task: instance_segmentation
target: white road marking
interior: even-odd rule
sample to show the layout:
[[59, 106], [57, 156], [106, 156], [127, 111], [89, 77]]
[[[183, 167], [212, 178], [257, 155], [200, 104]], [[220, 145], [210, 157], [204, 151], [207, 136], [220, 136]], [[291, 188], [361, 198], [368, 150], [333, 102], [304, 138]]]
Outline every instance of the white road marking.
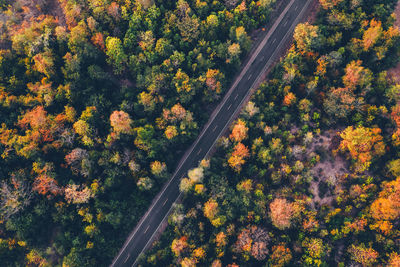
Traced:
[[145, 234], [147, 232], [150, 226], [149, 224], [144, 232]]
[[234, 99], [235, 100], [238, 98], [239, 94], [237, 94]]
[[163, 206], [167, 203], [168, 199], [168, 198], [164, 201]]
[[218, 125], [217, 125], [213, 128], [212, 132], [213, 132], [217, 129]]
[[129, 253], [124, 262], [125, 263], [126, 263], [130, 256], [130, 255]]
[[276, 38], [275, 37], [272, 43], [273, 45], [276, 41]]
[[290, 19], [286, 20], [283, 26], [285, 27], [287, 24], [289, 20]]
[[198, 152], [197, 151], [197, 155], [199, 155], [202, 149], [200, 148]]
[[252, 76], [252, 74], [250, 74], [248, 78], [248, 81]]
[[228, 107], [228, 110], [231, 108], [232, 104], [231, 103]]
[[295, 8], [295, 10], [296, 12], [298, 8], [298, 4]]
[[[158, 195], [157, 199], [142, 218], [134, 231], [132, 232], [117, 256], [114, 259], [110, 267], [114, 267], [119, 258], [130, 243], [136, 233], [144, 222], [146, 218], [168, 186], [175, 178], [171, 178]], [[291, 0], [285, 9], [281, 14], [272, 27], [267, 35], [264, 39], [261, 44], [265, 45], [268, 39], [271, 35], [274, 32], [284, 16], [293, 5], [296, 0]], [[201, 138], [205, 133], [207, 129], [211, 124], [211, 123], [206, 124], [205, 128], [192, 146], [188, 155], [193, 152], [194, 148]], [[147, 247], [162, 224], [160, 223], [155, 231], [147, 242], [145, 246], [138, 255], [140, 255]], [[229, 97], [229, 92], [219, 106], [215, 113], [216, 114], [221, 111], [225, 103]], [[243, 70], [242, 72], [235, 81], [231, 88], [235, 88], [241, 79], [244, 75]], [[174, 177], [184, 163], [185, 159], [181, 160], [172, 177]], [[305, 8], [303, 8], [300, 14], [296, 18], [292, 26], [297, 22], [304, 12]], [[259, 56], [258, 55], [263, 46], [261, 45], [255, 52], [253, 57]], [[222, 133], [222, 131], [215, 140], [206, 155], [207, 156], [210, 151], [215, 143]], [[173, 206], [172, 206], [162, 220], [163, 222], [165, 219], [172, 210]], [[290, 32], [288, 31], [285, 35], [280, 43], [287, 38]], [[307, 1], [305, 7], [308, 7], [310, 5], [311, 1]], [[251, 61], [245, 66], [244, 70], [249, 67]], [[137, 257], [132, 266], [135, 266], [138, 260]], [[223, 128], [224, 129], [226, 128], [229, 122], [229, 120]], [[179, 193], [178, 200], [182, 193], [182, 192]], [[216, 117], [211, 117], [211, 121]], [[253, 86], [257, 81], [257, 79], [253, 84]], [[270, 60], [266, 63], [269, 64]], [[241, 105], [244, 99], [242, 99]]]

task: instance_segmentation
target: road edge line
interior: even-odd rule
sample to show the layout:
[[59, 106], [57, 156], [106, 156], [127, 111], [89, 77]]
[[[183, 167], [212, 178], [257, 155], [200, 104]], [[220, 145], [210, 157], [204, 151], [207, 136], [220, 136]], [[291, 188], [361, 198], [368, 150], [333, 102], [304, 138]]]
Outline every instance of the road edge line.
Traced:
[[[256, 85], [260, 78], [265, 72], [265, 71], [269, 66], [274, 59], [275, 55], [270, 58], [256, 79], [253, 83], [248, 92], [243, 98], [237, 108], [223, 128], [218, 136], [214, 141], [210, 148], [205, 155], [204, 158], [206, 158], [211, 150], [214, 146], [217, 141], [224, 132], [229, 124], [232, 123], [232, 118], [234, 118], [238, 111], [242, 110], [242, 105], [249, 95], [253, 94], [253, 86]], [[175, 202], [182, 196], [182, 191], [178, 196], [171, 206], [171, 207], [163, 218], [161, 222], [156, 229], [142, 250], [139, 254], [135, 261], [131, 266], [134, 267], [137, 262], [143, 251], [145, 251], [154, 236], [158, 231], [165, 219], [170, 213], [174, 206]], [[278, 45], [278, 47], [286, 40], [289, 34], [293, 31], [295, 26], [299, 23], [299, 21], [304, 14], [312, 0], [308, 0], [306, 5], [304, 5], [302, 10], [299, 14], [294, 22], [287, 32]]]
[[[203, 128], [200, 134], [192, 145], [186, 153], [180, 162], [174, 173], [171, 178], [163, 187], [162, 191], [158, 194], [150, 207], [142, 217], [139, 221], [134, 230], [129, 236], [127, 240], [124, 244], [116, 258], [115, 257], [113, 261], [109, 267], [113, 267], [118, 259], [129, 244], [133, 237], [141, 226], [150, 212], [154, 207], [159, 200], [161, 196], [165, 191], [172, 181], [172, 180], [176, 179], [175, 176], [177, 174], [187, 158], [193, 151], [195, 147], [207, 130], [214, 120], [216, 116], [226, 102], [229, 97], [232, 93], [234, 89], [240, 81], [262, 49], [265, 44], [280, 23], [287, 12], [296, 0], [291, 0], [287, 6], [271, 27], [267, 34], [247, 63], [243, 68], [239, 75], [235, 80], [234, 84], [233, 84], [225, 95], [222, 101], [214, 111], [211, 115], [209, 120]], [[229, 120], [231, 120], [232, 116]]]

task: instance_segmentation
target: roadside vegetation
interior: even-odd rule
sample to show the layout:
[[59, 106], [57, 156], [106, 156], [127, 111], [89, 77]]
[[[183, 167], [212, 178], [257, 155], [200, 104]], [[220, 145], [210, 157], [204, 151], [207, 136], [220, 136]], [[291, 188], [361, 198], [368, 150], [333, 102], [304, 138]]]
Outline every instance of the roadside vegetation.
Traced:
[[250, 32], [266, 24], [275, 0], [241, 1], [181, 0], [177, 1], [129, 0], [0, 0], [0, 266], [108, 266], [121, 247], [128, 233], [143, 214], [151, 200], [171, 174], [184, 151], [193, 142], [213, 107], [221, 98], [251, 45]]
[[388, 78], [387, 70], [398, 62], [399, 48], [399, 29], [392, 26], [395, 20], [393, 13], [397, 0], [320, 0], [320, 8], [315, 23], [298, 24], [293, 36], [293, 44], [286, 55], [256, 92], [226, 136], [220, 139], [215, 154], [209, 159], [204, 160], [183, 179], [180, 186], [185, 196], [169, 218], [169, 225], [162, 236], [141, 260], [142, 266], [392, 266], [400, 266], [400, 86]]

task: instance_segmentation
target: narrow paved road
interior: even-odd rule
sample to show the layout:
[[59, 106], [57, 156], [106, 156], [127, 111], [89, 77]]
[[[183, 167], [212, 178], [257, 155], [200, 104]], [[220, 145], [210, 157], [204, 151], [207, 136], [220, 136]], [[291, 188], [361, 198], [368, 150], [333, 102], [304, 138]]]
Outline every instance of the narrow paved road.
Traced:
[[251, 58], [241, 72], [221, 103], [214, 112], [198, 138], [184, 157], [171, 179], [158, 195], [153, 203], [126, 241], [123, 247], [111, 265], [112, 267], [127, 266], [134, 266], [139, 255], [148, 247], [153, 236], [157, 231], [160, 225], [169, 213], [173, 204], [180, 195], [179, 186], [181, 178], [186, 175], [187, 171], [197, 165], [209, 152], [212, 148], [214, 144], [232, 120], [253, 87], [258, 81], [260, 77], [270, 65], [282, 46], [288, 38], [311, 1], [312, 0], [291, 0], [251, 57]]

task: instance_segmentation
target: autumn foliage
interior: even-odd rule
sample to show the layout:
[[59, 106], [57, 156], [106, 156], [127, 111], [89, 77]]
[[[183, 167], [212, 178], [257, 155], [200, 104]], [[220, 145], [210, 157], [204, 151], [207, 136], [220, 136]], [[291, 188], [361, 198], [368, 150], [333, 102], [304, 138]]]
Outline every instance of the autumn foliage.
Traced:
[[346, 87], [350, 89], [355, 89], [359, 85], [362, 89], [366, 89], [364, 88], [369, 85], [372, 79], [372, 75], [371, 71], [365, 68], [361, 65], [363, 61], [359, 60], [356, 60], [358, 61], [353, 61], [348, 64], [345, 69], [345, 74], [343, 77], [343, 82]]
[[398, 104], [392, 109], [391, 116], [391, 117], [396, 126], [396, 130], [394, 132], [392, 136], [392, 139], [395, 146], [400, 146], [400, 104]]
[[[220, 138], [211, 159], [200, 175], [193, 175], [198, 171], [190, 170], [180, 185], [184, 197], [171, 218], [169, 227], [164, 236], [168, 243], [187, 235], [188, 247], [179, 255], [165, 255], [165, 247], [170, 244], [160, 241], [147, 254], [144, 265], [229, 266], [398, 266], [399, 260], [398, 228], [399, 212], [399, 168], [400, 86], [392, 84], [398, 78], [394, 70], [385, 71], [395, 65], [399, 43], [398, 32], [393, 26], [395, 1], [319, 0], [321, 7], [314, 23], [300, 23], [294, 31], [292, 45], [265, 82], [257, 89], [239, 116], [232, 124], [230, 133]], [[188, 98], [200, 90], [211, 93], [218, 79], [210, 79], [216, 66], [206, 65], [207, 73], [200, 73], [199, 84], [192, 78], [189, 71], [177, 63], [171, 71], [171, 80], [183, 89], [188, 86], [188, 93], [183, 90], [178, 93]], [[214, 32], [224, 28], [223, 16], [232, 18], [264, 5], [267, 1], [226, 0], [217, 2], [228, 7], [227, 11], [205, 16], [203, 28]], [[230, 27], [230, 35], [236, 38], [209, 57], [218, 57], [225, 62], [236, 62], [236, 56], [243, 48], [243, 37], [247, 29], [241, 26]], [[183, 24], [191, 10], [199, 18], [198, 8], [211, 8], [210, 1], [179, 1], [180, 17], [175, 20]], [[170, 108], [163, 108], [163, 116], [158, 119], [158, 127], [164, 131], [169, 126], [175, 126], [180, 138], [183, 127]], [[202, 49], [200, 55], [194, 51], [189, 64], [197, 70], [204, 61], [206, 53]], [[187, 101], [181, 104], [188, 110]], [[206, 44], [209, 40], [205, 39], [200, 42]], [[172, 59], [165, 62], [168, 67]]]
[[268, 247], [270, 238], [267, 232], [263, 229], [259, 227], [255, 226], [249, 226], [249, 228], [245, 228], [239, 233], [238, 238], [235, 244], [234, 250], [238, 252], [242, 252], [251, 254], [254, 258], [261, 261], [266, 258], [269, 253]]
[[370, 25], [368, 29], [364, 32], [363, 39], [363, 44], [364, 50], [367, 50], [371, 48], [377, 41], [381, 36], [383, 34], [382, 23], [379, 21], [375, 21], [377, 20], [373, 19], [370, 21]]
[[40, 194], [45, 195], [48, 193], [55, 195], [61, 193], [61, 189], [58, 185], [57, 181], [53, 178], [46, 174], [40, 174], [37, 178], [36, 176], [33, 186], [33, 190], [39, 193]]
[[248, 128], [247, 129], [246, 124], [243, 120], [239, 119], [234, 126], [230, 135], [230, 139], [236, 142], [240, 142], [244, 140], [247, 136]]
[[246, 159], [249, 155], [249, 151], [247, 147], [243, 144], [242, 143], [238, 143], [234, 148], [234, 150], [228, 160], [229, 165], [235, 170], [239, 172], [240, 172], [242, 166], [245, 162], [245, 157]]
[[396, 180], [389, 182], [384, 182], [383, 186], [383, 190], [379, 193], [379, 197], [372, 203], [371, 208], [371, 214], [374, 219], [379, 220], [397, 220], [400, 216], [400, 176]]
[[218, 210], [218, 203], [213, 199], [209, 199], [204, 205], [203, 212], [205, 217], [206, 217], [211, 221], [217, 216]]
[[129, 134], [131, 133], [132, 129], [131, 125], [132, 121], [130, 118], [129, 114], [123, 111], [114, 111], [110, 116], [110, 123], [112, 127], [114, 132], [118, 134], [122, 133], [125, 134]]
[[293, 204], [287, 201], [286, 199], [282, 198], [276, 198], [269, 204], [270, 210], [270, 215], [273, 225], [279, 229], [283, 230], [284, 229], [289, 228], [291, 225], [291, 221], [293, 217], [294, 213], [294, 209]]
[[290, 92], [284, 97], [283, 104], [285, 106], [290, 106], [295, 103], [296, 99], [296, 96], [291, 92]]
[[188, 247], [187, 238], [188, 237], [183, 236], [182, 237], [178, 239], [174, 239], [171, 245], [171, 249], [173, 253], [177, 256], [178, 256]]
[[342, 2], [344, 1], [342, 0], [319, 0], [319, 1], [321, 5], [324, 9], [331, 9], [336, 6]]
[[379, 255], [378, 252], [371, 248], [366, 248], [364, 244], [357, 246], [352, 244], [348, 250], [348, 251], [351, 256], [352, 260], [363, 265], [364, 266], [373, 266], [376, 262]]
[[349, 151], [351, 158], [355, 160], [354, 166], [356, 172], [361, 172], [368, 169], [370, 165], [373, 158], [385, 154], [385, 145], [383, 141], [383, 138], [380, 134], [382, 129], [376, 128], [366, 128], [361, 126], [356, 128], [350, 126], [343, 131], [340, 135], [343, 140], [342, 140], [340, 144], [339, 149], [344, 152]]
[[289, 263], [292, 258], [292, 254], [289, 248], [287, 248], [284, 244], [280, 244], [272, 247], [272, 252], [270, 260], [271, 264], [271, 266], [277, 267], [281, 267], [285, 266], [285, 264]]
[[304, 54], [311, 51], [317, 43], [317, 41], [319, 34], [319, 30], [318, 26], [312, 25], [311, 26], [308, 22], [306, 23], [300, 24], [296, 26], [293, 37], [297, 48], [301, 54]]
[[81, 186], [74, 184], [70, 184], [72, 185], [67, 185], [67, 186], [64, 191], [66, 201], [70, 203], [78, 204], [87, 203], [92, 196], [93, 196], [91, 190], [85, 186]]
[[390, 258], [388, 264], [389, 267], [399, 267], [400, 265], [400, 254], [396, 253], [397, 252], [392, 252], [390, 256]]
[[[182, 0], [174, 1], [136, 0], [0, 0], [0, 266], [105, 266], [110, 264], [132, 225], [144, 214], [152, 199], [175, 171], [177, 161], [198, 136], [213, 108], [217, 106], [253, 45], [253, 36], [266, 35], [275, 20], [278, 7], [285, 8], [285, 1], [267, 0]], [[255, 88], [242, 110], [230, 127], [231, 132], [219, 139], [209, 157], [189, 164], [199, 164], [181, 176], [180, 187], [183, 198], [173, 207], [164, 235], [154, 243], [138, 261], [141, 266], [399, 266], [400, 86], [395, 84], [397, 72], [390, 69], [398, 62], [400, 38], [394, 15], [396, 0], [321, 0], [315, 19], [297, 25], [292, 36], [293, 42], [261, 84]], [[289, 29], [294, 16], [287, 14], [282, 24]], [[299, 12], [305, 8], [294, 1], [292, 8]], [[264, 56], [262, 51], [255, 61], [255, 65]]]

